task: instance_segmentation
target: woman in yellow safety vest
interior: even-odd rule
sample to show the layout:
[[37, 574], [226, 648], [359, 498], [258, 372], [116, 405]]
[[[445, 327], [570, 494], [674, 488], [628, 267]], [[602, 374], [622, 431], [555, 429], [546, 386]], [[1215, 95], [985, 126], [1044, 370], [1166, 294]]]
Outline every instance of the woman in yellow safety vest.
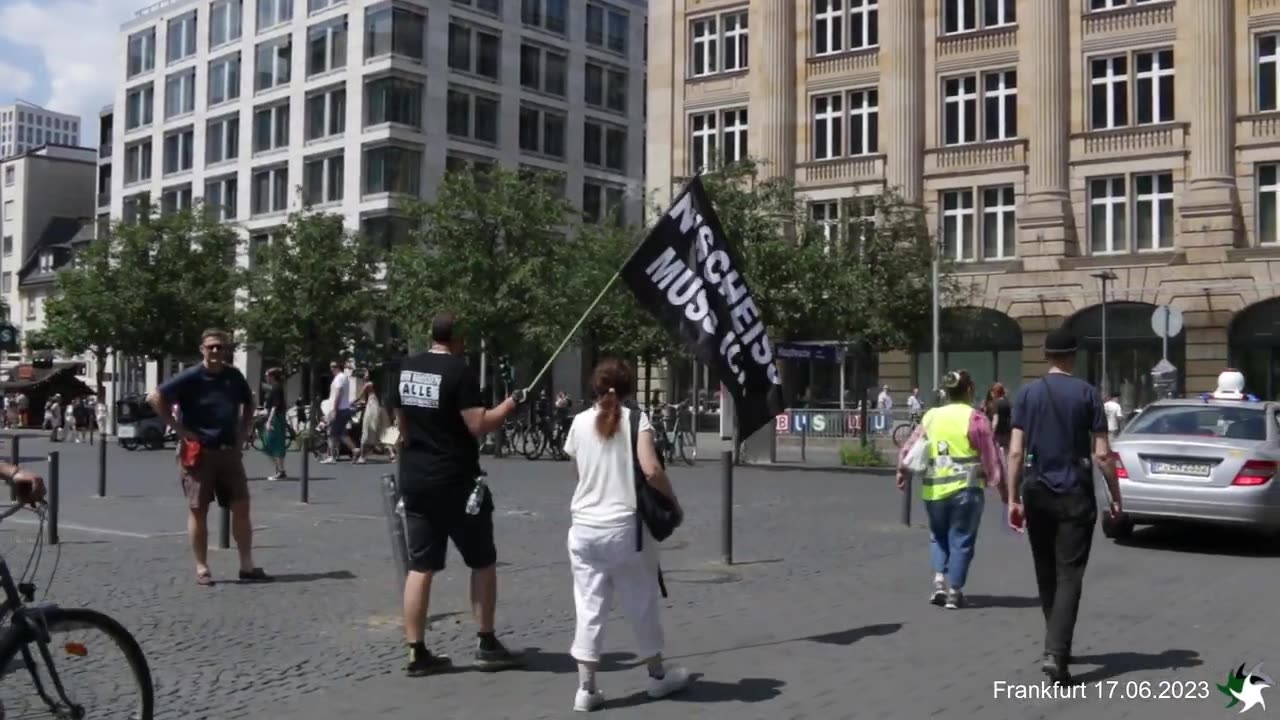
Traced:
[[923, 442], [927, 467], [922, 473], [922, 491], [930, 533], [930, 553], [934, 575], [931, 603], [955, 610], [964, 606], [963, 589], [974, 553], [977, 534], [985, 502], [984, 488], [994, 486], [999, 489], [1002, 501], [1007, 502], [1003, 468], [990, 423], [983, 412], [973, 408], [975, 385], [971, 375], [965, 370], [947, 372], [941, 384], [948, 403], [928, 411], [900, 452], [897, 479], [898, 489], [905, 489], [909, 472], [908, 457], [916, 442]]

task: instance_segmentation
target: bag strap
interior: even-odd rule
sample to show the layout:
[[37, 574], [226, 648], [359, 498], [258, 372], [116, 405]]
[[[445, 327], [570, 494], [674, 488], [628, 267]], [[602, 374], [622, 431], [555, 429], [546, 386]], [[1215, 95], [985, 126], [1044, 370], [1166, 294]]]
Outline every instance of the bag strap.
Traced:
[[628, 407], [629, 425], [633, 471], [637, 501], [636, 518], [636, 551], [640, 552], [643, 548], [643, 542], [644, 528], [639, 509], [639, 503], [640, 483], [644, 482], [642, 468], [639, 461], [638, 448], [638, 441], [640, 420], [638, 410], [634, 407]]

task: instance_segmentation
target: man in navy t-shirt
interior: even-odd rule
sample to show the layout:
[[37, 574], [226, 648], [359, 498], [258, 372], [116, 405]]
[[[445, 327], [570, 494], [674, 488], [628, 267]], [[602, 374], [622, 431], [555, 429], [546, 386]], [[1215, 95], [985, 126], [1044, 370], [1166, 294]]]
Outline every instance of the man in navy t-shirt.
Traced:
[[1072, 332], [1061, 328], [1047, 335], [1044, 352], [1050, 370], [1042, 379], [1022, 387], [1014, 402], [1008, 464], [1009, 522], [1015, 529], [1029, 533], [1041, 605], [1046, 621], [1045, 655], [1042, 670], [1055, 681], [1067, 683], [1073, 635], [1098, 510], [1093, 485], [1093, 466], [1101, 470], [1110, 490], [1112, 514], [1121, 512], [1120, 493], [1114, 470], [1102, 399], [1097, 389], [1072, 375], [1078, 343]]
[[[189, 505], [188, 529], [196, 562], [197, 584], [212, 585], [212, 576], [207, 563], [207, 510], [215, 498], [221, 507], [230, 507], [231, 528], [240, 556], [240, 580], [259, 581], [268, 579], [264, 571], [254, 565], [252, 551], [252, 527], [249, 512], [249, 492], [241, 452], [253, 423], [255, 406], [249, 384], [238, 369], [226, 363], [231, 347], [229, 336], [225, 331], [213, 329], [204, 331], [201, 342], [202, 362], [175, 375], [150, 394], [148, 400], [155, 410], [179, 435], [179, 463], [182, 483]], [[176, 418], [173, 412], [174, 404], [179, 410]]]

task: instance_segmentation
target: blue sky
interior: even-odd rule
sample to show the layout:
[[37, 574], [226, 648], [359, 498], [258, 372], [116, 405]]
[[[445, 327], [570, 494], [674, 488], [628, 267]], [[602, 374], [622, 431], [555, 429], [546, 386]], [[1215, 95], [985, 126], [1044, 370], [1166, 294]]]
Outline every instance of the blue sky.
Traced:
[[0, 105], [19, 98], [63, 112], [82, 116], [82, 143], [90, 147], [97, 144], [97, 114], [101, 107], [113, 100], [113, 83], [120, 77], [117, 41], [118, 27], [136, 10], [148, 4], [150, 0], [0, 0]]

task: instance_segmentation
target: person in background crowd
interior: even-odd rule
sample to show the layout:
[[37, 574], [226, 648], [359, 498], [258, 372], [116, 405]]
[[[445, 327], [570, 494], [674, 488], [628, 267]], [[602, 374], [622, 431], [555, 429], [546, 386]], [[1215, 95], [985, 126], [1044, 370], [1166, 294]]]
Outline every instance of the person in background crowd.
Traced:
[[108, 431], [108, 409], [107, 404], [104, 399], [99, 398], [95, 403], [95, 419], [94, 428], [97, 432], [100, 440], [104, 442]]
[[[571, 503], [572, 524], [568, 534], [568, 549], [572, 573], [576, 616], [576, 634], [570, 652], [579, 665], [579, 683], [574, 702], [574, 711], [592, 711], [605, 701], [595, 679], [603, 649], [604, 628], [615, 596], [633, 629], [639, 657], [644, 658], [648, 674], [648, 696], [662, 698], [685, 687], [691, 678], [683, 667], [666, 667], [663, 662], [664, 636], [660, 620], [661, 601], [658, 544], [651, 536], [644, 537], [637, 552], [638, 532], [646, 533], [636, 516], [636, 472], [643, 472], [643, 481], [675, 502], [676, 495], [659, 461], [649, 418], [638, 409], [623, 406], [632, 393], [632, 372], [624, 360], [605, 359], [595, 369], [592, 383], [597, 399], [596, 405], [574, 417], [563, 451], [573, 459], [577, 484]], [[633, 448], [630, 433], [631, 413], [640, 413], [637, 447]]]
[[1064, 684], [1070, 681], [1069, 665], [1083, 582], [1098, 516], [1093, 479], [1094, 466], [1101, 471], [1110, 492], [1110, 511], [1114, 517], [1122, 513], [1122, 500], [1111, 453], [1103, 404], [1096, 388], [1072, 375], [1078, 347], [1076, 336], [1064, 327], [1049, 333], [1043, 348], [1049, 371], [1040, 379], [1021, 388], [1014, 404], [1008, 464], [1009, 526], [1029, 535], [1040, 601], [1046, 625], [1044, 656], [1041, 669], [1053, 681]]
[[923, 404], [920, 398], [920, 392], [919, 388], [914, 388], [911, 395], [908, 399], [907, 404], [911, 422], [918, 422], [922, 415], [923, 411]]
[[51, 431], [50, 438], [51, 442], [58, 442], [62, 441], [61, 432], [63, 426], [64, 414], [60, 395], [56, 394], [47, 402], [45, 413], [45, 427]]
[[1113, 392], [1104, 404], [1103, 408], [1106, 419], [1108, 432], [1110, 440], [1114, 441], [1121, 428], [1123, 410], [1120, 401], [1120, 395]]
[[80, 443], [88, 441], [91, 421], [91, 412], [87, 405], [84, 398], [77, 398], [71, 407], [72, 421], [74, 425], [73, 437], [75, 443]]
[[484, 407], [477, 377], [462, 355], [465, 346], [454, 315], [445, 311], [431, 321], [432, 344], [428, 352], [404, 358], [395, 388], [388, 396], [388, 405], [395, 414], [401, 441], [399, 480], [410, 567], [403, 593], [404, 634], [410, 651], [406, 674], [414, 678], [440, 672], [452, 666], [449, 657], [432, 654], [425, 646], [426, 617], [433, 578], [445, 569], [448, 542], [452, 541], [470, 571], [471, 606], [479, 628], [474, 667], [485, 672], [521, 666], [523, 657], [510, 651], [496, 637], [497, 555], [493, 530], [494, 501], [486, 485], [478, 482], [481, 475], [478, 439], [498, 429], [525, 397], [519, 389], [493, 410]]
[[255, 411], [251, 390], [241, 370], [227, 364], [230, 335], [224, 330], [210, 329], [202, 333], [201, 346], [203, 361], [178, 373], [149, 394], [147, 400], [159, 416], [179, 435], [178, 458], [182, 483], [189, 507], [188, 532], [195, 560], [197, 585], [212, 586], [213, 578], [207, 563], [208, 538], [207, 515], [209, 506], [215, 499], [230, 510], [231, 531], [238, 549], [240, 562], [239, 579], [248, 583], [270, 580], [265, 572], [254, 564], [249, 489], [243, 464], [242, 449], [254, 423]]
[[882, 432], [892, 432], [892, 414], [893, 402], [889, 386], [885, 384], [877, 398], [876, 406], [882, 419]]
[[1012, 415], [1012, 407], [1007, 395], [1006, 387], [1001, 382], [996, 382], [991, 387], [988, 392], [984, 410], [992, 426], [994, 440], [1003, 457], [1007, 452], [1012, 431], [1011, 419]]
[[287, 477], [285, 463], [289, 442], [287, 427], [287, 406], [284, 387], [284, 376], [282, 368], [271, 368], [264, 374], [270, 387], [264, 403], [268, 413], [263, 426], [263, 451], [272, 461], [275, 472], [267, 479], [272, 480], [281, 480]]
[[24, 394], [20, 394], [17, 399], [19, 427], [27, 427], [30, 423], [30, 399]]
[[75, 442], [79, 442], [75, 416], [75, 409], [76, 401], [70, 400], [62, 406], [62, 426], [64, 430], [64, 439], [69, 439]]
[[330, 387], [330, 405], [326, 418], [329, 437], [327, 457], [321, 460], [324, 465], [338, 462], [341, 445], [346, 445], [354, 457], [358, 452], [348, 432], [352, 414], [349, 380], [341, 362], [335, 361], [329, 364], [333, 377]]
[[357, 464], [366, 464], [368, 452], [372, 449], [377, 449], [381, 443], [382, 436], [389, 423], [379, 395], [379, 390], [375, 382], [371, 380], [361, 388], [359, 402], [363, 404], [361, 423], [360, 446], [353, 461]]
[[1004, 470], [986, 416], [973, 408], [975, 384], [967, 370], [947, 372], [941, 385], [948, 395], [949, 404], [929, 410], [900, 451], [898, 460], [897, 487], [905, 491], [908, 472], [906, 458], [912, 446], [919, 441], [927, 443], [928, 467], [923, 474], [922, 491], [930, 532], [930, 554], [934, 574], [931, 603], [957, 610], [965, 605], [963, 590], [975, 551], [976, 539], [985, 502], [985, 487], [997, 487], [1003, 501], [1008, 502], [1004, 481]]

